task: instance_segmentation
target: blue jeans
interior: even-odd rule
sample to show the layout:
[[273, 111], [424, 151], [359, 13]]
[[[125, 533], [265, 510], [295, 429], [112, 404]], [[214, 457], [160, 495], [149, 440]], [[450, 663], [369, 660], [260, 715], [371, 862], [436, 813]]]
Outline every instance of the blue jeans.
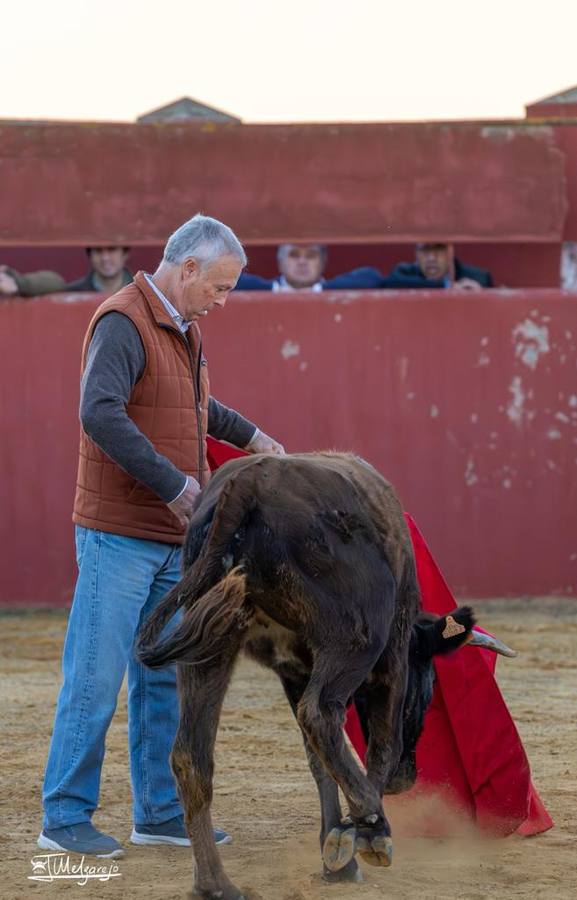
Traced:
[[116, 707], [118, 694], [128, 667], [128, 685], [129, 750], [135, 824], [158, 824], [182, 813], [169, 760], [179, 718], [174, 666], [152, 671], [142, 666], [133, 656], [133, 643], [140, 624], [180, 578], [181, 548], [176, 545], [122, 536], [76, 526], [76, 544], [79, 573], [68, 624], [62, 660], [63, 681], [58, 701], [43, 790], [44, 817], [43, 828], [56, 828], [90, 821], [98, 802], [106, 734]]

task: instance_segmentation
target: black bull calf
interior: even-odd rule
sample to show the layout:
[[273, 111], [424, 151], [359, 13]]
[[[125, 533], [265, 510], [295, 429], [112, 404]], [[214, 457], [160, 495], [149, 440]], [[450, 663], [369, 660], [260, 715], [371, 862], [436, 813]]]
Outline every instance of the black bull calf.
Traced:
[[[350, 454], [325, 453], [285, 456], [253, 456], [228, 462], [215, 475], [202, 494], [185, 540], [183, 577], [143, 627], [137, 648], [142, 663], [155, 668], [177, 661], [181, 719], [171, 758], [196, 861], [196, 896], [242, 900], [240, 892], [227, 878], [212, 836], [211, 810], [214, 746], [221, 707], [236, 658], [241, 650], [277, 673], [301, 729], [310, 767], [319, 790], [322, 818], [321, 845], [326, 880], [361, 881], [355, 853], [371, 865], [389, 866], [392, 855], [391, 829], [383, 811], [382, 795], [408, 788], [415, 779], [414, 752], [432, 692], [432, 655], [453, 650], [472, 638], [473, 614], [466, 607], [440, 619], [419, 613], [419, 593], [411, 542], [403, 513], [392, 487], [368, 464]], [[350, 751], [343, 734], [346, 707], [356, 697], [369, 735], [365, 774]], [[178, 607], [183, 609], [182, 621], [166, 639], [158, 636]], [[349, 807], [348, 816], [342, 817], [337, 786], [341, 788]]]

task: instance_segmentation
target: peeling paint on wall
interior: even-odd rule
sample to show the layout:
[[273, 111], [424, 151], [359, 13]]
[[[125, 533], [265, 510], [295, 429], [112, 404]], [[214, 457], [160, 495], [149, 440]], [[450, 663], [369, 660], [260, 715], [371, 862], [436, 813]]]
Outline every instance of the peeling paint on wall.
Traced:
[[539, 326], [530, 319], [526, 319], [514, 328], [512, 334], [512, 339], [515, 345], [515, 356], [525, 365], [531, 369], [535, 370], [541, 356], [549, 352], [550, 348], [549, 341], [549, 328], [545, 325]]
[[470, 487], [476, 484], [479, 480], [477, 475], [475, 471], [475, 464], [472, 456], [469, 456], [466, 466], [464, 474], [465, 483]]
[[292, 341], [287, 339], [284, 343], [281, 349], [281, 354], [284, 359], [287, 360], [292, 357], [300, 355], [300, 345]]
[[519, 428], [523, 425], [525, 394], [522, 383], [522, 379], [518, 376], [514, 376], [509, 387], [509, 392], [513, 397], [507, 407], [507, 415], [510, 421]]
[[430, 417], [433, 418], [437, 418], [439, 415], [439, 407], [434, 404], [432, 404], [430, 408]]

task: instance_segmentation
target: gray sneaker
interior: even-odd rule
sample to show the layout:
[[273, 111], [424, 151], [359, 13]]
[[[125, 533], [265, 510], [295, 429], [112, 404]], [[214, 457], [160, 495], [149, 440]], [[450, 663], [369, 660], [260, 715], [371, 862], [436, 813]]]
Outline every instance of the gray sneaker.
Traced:
[[[180, 846], [191, 846], [190, 840], [185, 829], [183, 815], [171, 819], [166, 822], [154, 825], [135, 825], [130, 838], [131, 843], [141, 845], [170, 844]], [[226, 844], [232, 841], [231, 836], [221, 828], [214, 828], [215, 844]]]
[[124, 851], [120, 844], [112, 837], [100, 832], [89, 822], [52, 829], [44, 828], [38, 837], [37, 844], [39, 848], [46, 850], [67, 851], [107, 858], [117, 858], [123, 856]]

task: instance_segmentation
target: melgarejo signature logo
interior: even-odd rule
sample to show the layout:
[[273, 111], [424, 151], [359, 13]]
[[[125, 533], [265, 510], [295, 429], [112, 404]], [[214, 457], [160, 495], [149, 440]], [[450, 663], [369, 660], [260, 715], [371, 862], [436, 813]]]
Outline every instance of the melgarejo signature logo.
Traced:
[[33, 874], [28, 876], [29, 880], [48, 883], [58, 880], [71, 880], [83, 887], [89, 880], [108, 881], [112, 878], [121, 876], [119, 867], [113, 860], [106, 864], [86, 863], [84, 854], [78, 862], [71, 862], [69, 855], [62, 852], [35, 855], [31, 860]]

